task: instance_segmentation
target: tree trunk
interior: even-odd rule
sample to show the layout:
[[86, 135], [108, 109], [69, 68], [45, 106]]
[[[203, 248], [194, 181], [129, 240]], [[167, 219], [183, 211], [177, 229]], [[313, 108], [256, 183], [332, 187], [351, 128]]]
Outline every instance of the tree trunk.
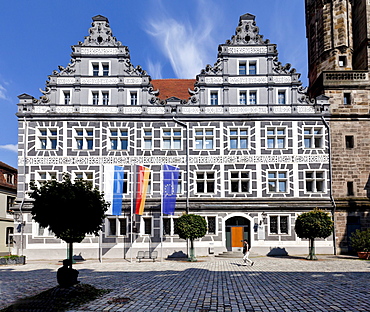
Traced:
[[314, 239], [315, 238], [310, 238], [309, 243], [309, 254], [307, 258], [309, 260], [317, 260], [317, 258], [315, 254]]
[[194, 240], [190, 239], [190, 254], [189, 261], [194, 262], [198, 260], [195, 258], [194, 249]]
[[72, 270], [73, 258], [73, 242], [70, 242], [69, 245], [69, 253], [68, 258], [70, 261], [70, 267]]

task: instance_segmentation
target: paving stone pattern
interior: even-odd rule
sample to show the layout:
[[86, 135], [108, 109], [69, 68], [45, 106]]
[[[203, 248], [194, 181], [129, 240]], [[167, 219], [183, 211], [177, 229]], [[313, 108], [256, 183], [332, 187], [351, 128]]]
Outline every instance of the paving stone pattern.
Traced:
[[[98, 288], [113, 289], [107, 295], [71, 311], [194, 311], [202, 312], [223, 311], [370, 311], [370, 261], [362, 261], [351, 257], [319, 256], [319, 261], [309, 261], [301, 257], [260, 257], [252, 258], [255, 262], [255, 266], [242, 266], [241, 259], [200, 258], [198, 262], [174, 261], [131, 263], [125, 260], [106, 260], [102, 263], [91, 260], [76, 264], [75, 268], [79, 270], [79, 280], [83, 283], [91, 284]], [[56, 270], [62, 265], [56, 261], [32, 261], [23, 266], [0, 266], [0, 309], [20, 298], [26, 297], [56, 286]], [[130, 298], [128, 302], [122, 302], [121, 298]]]

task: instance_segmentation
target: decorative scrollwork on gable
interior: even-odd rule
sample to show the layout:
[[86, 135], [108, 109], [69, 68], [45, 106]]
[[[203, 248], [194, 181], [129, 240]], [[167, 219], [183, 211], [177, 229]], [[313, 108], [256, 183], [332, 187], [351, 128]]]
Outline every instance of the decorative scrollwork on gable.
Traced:
[[207, 64], [205, 68], [201, 70], [201, 74], [212, 75], [222, 74], [223, 66], [222, 60], [219, 57], [217, 61], [212, 67], [210, 64]]
[[315, 104], [315, 100], [310, 98], [307, 91], [309, 89], [306, 87], [300, 86], [297, 90], [298, 94], [298, 98], [297, 99], [299, 103], [312, 105]]
[[139, 65], [135, 67], [132, 64], [130, 60], [131, 59], [125, 59], [124, 62], [124, 66], [126, 67], [124, 70], [128, 75], [133, 76], [140, 76], [147, 75], [147, 72]]

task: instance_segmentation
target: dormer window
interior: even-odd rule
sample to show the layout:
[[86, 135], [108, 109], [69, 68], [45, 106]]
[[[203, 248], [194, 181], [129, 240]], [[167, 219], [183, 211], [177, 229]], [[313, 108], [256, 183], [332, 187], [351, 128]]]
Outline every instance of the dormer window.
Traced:
[[136, 91], [134, 92], [130, 92], [130, 105], [136, 105], [138, 104], [138, 100], [137, 93]]
[[64, 104], [66, 104], [66, 105], [70, 104], [71, 97], [70, 92], [70, 91], [63, 91], [64, 99]]
[[210, 96], [210, 104], [213, 105], [218, 105], [218, 91], [211, 91]]
[[278, 93], [278, 104], [286, 104], [286, 94], [285, 90], [279, 90]]
[[109, 67], [109, 62], [97, 62], [95, 61], [90, 63], [91, 64], [90, 71], [90, 75], [97, 77], [98, 76], [109, 76], [110, 72], [109, 70], [110, 66]]

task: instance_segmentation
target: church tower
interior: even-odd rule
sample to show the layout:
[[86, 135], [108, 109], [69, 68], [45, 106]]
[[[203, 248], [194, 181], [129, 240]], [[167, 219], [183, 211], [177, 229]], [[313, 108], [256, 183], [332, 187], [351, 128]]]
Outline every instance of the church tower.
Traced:
[[369, 71], [370, 67], [370, 29], [369, 25], [370, 13], [370, 3], [366, 0], [306, 0], [306, 30], [308, 41], [309, 93], [312, 98], [316, 98], [321, 95], [329, 98], [330, 108], [330, 115], [326, 121], [330, 127], [331, 150], [332, 197], [335, 210], [337, 252], [351, 252], [349, 237], [357, 229], [362, 229], [370, 227], [370, 134], [370, 117], [369, 113], [370, 91]]

